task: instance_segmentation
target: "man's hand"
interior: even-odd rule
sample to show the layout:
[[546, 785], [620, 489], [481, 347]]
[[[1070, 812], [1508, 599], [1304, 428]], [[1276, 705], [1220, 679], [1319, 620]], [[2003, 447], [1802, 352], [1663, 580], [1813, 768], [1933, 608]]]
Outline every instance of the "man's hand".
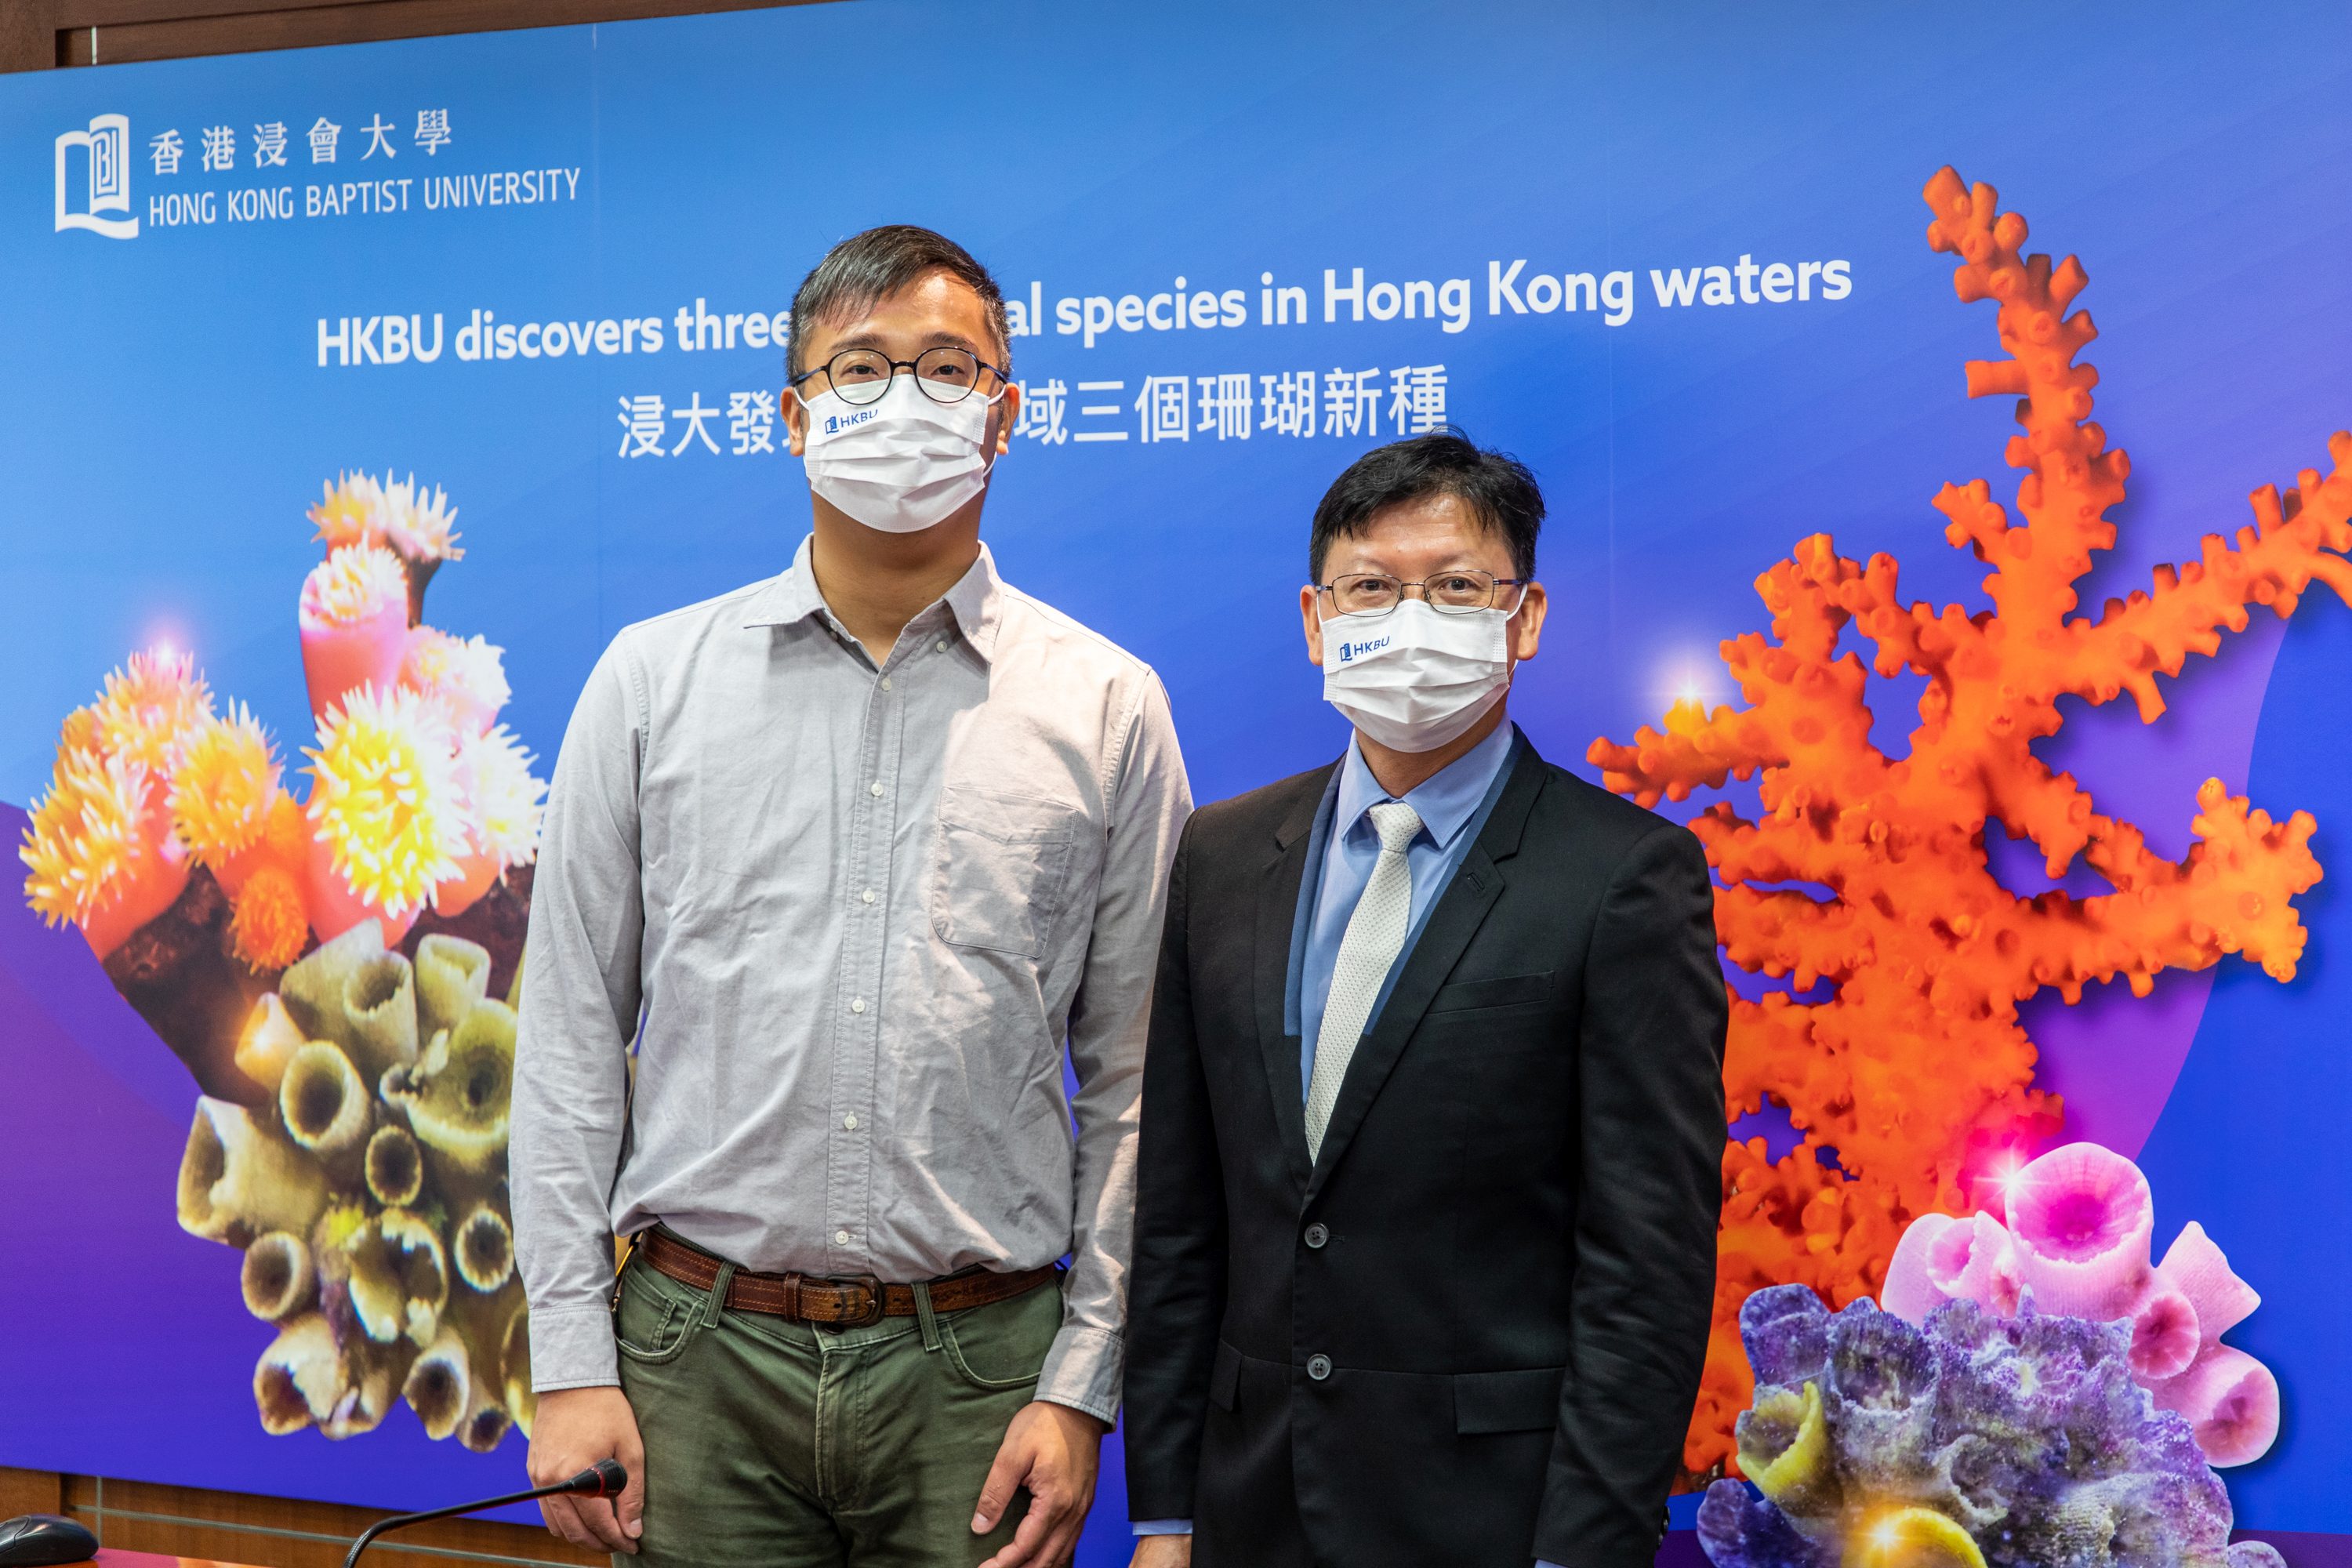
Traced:
[[[619, 1387], [603, 1386], [565, 1390], [540, 1394], [528, 1456], [528, 1470], [533, 1487], [558, 1484], [603, 1459], [614, 1459], [627, 1470], [627, 1485], [618, 1500], [576, 1496], [542, 1498], [539, 1504], [550, 1531], [588, 1551], [636, 1553], [644, 1503], [643, 1446], [632, 1408]], [[1088, 1489], [1091, 1492], [1092, 1463], [1088, 1464]]]
[[1189, 1533], [1139, 1536], [1136, 1550], [1130, 1563], [1130, 1568], [1188, 1568], [1192, 1559], [1192, 1535]]
[[1010, 1543], [980, 1568], [1062, 1568], [1070, 1562], [1095, 1491], [1104, 1424], [1091, 1416], [1063, 1405], [1043, 1401], [1028, 1404], [1012, 1421], [982, 1489], [971, 1529], [981, 1535], [997, 1527], [1019, 1488], [1030, 1491], [1030, 1506]]

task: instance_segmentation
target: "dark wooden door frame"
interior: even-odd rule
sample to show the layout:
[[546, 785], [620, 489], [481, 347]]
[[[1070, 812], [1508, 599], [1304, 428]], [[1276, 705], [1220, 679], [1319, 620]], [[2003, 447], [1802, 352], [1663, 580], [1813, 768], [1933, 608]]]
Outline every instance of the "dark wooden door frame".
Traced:
[[0, 0], [0, 72], [277, 49], [450, 34], [761, 8], [818, 0]]

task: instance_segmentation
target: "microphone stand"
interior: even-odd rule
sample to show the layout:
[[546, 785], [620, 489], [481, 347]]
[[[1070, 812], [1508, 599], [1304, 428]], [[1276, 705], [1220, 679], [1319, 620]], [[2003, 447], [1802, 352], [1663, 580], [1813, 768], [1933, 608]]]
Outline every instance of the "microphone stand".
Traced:
[[419, 1523], [562, 1494], [577, 1494], [597, 1497], [617, 1496], [626, 1486], [626, 1470], [616, 1462], [606, 1459], [562, 1482], [498, 1497], [428, 1510], [388, 1517], [370, 1527], [354, 1541], [343, 1563], [343, 1568], [352, 1568], [367, 1547], [386, 1533]]

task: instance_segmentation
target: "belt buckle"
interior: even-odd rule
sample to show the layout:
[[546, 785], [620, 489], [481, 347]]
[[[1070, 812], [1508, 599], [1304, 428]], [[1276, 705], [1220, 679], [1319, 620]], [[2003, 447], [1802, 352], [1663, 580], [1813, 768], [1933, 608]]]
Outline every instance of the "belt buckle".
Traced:
[[879, 1322], [885, 1317], [886, 1293], [884, 1285], [876, 1275], [865, 1274], [850, 1277], [826, 1279], [809, 1282], [821, 1284], [836, 1291], [864, 1290], [866, 1294], [865, 1309], [856, 1316], [847, 1316], [814, 1323], [819, 1328], [835, 1331], [867, 1326]]

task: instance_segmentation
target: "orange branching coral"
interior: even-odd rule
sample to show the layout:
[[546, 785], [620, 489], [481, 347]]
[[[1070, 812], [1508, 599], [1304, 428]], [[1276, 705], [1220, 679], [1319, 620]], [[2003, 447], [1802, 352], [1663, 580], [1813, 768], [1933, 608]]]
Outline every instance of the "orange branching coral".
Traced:
[[[1759, 1139], [1726, 1147], [1714, 1339], [1684, 1461], [1697, 1475], [1734, 1466], [1731, 1419], [1751, 1398], [1736, 1314], [1750, 1290], [1801, 1281], [1838, 1306], [1878, 1289], [1902, 1226], [1924, 1212], [1969, 1213], [1987, 1167], [2057, 1130], [2058, 1103], [2032, 1087], [2036, 1052], [2017, 1021], [2017, 1004], [2051, 985], [2074, 1003], [2086, 982], [2123, 977], [2142, 996], [2163, 969], [2200, 969], [2238, 952], [2280, 980], [2293, 976], [2305, 937], [2290, 900], [2319, 879], [2306, 813], [2278, 822], [2210, 780], [2198, 791], [2192, 847], [2177, 865], [2147, 851], [2139, 828], [2104, 815], [2072, 776], [2053, 773], [2029, 748], [2061, 727], [2060, 696], [2102, 704], [2129, 690], [2147, 722], [2164, 711], [2156, 680], [2247, 625], [2250, 604], [2288, 615], [2315, 578], [2351, 600], [2352, 489], [2352, 435], [2334, 436], [2330, 475], [2305, 470], [2294, 489], [2253, 492], [2255, 522], [2091, 618], [2076, 616], [2075, 584], [2116, 535], [2105, 514], [2123, 499], [2129, 463], [2090, 416], [2096, 371], [2074, 358], [2096, 335], [2087, 313], [2066, 311], [2087, 280], [2076, 259], [2021, 255], [2027, 225], [1947, 167], [1926, 186], [1931, 247], [1960, 257], [1955, 284], [1962, 302], [1994, 300], [2003, 358], [1967, 365], [1969, 395], [2014, 395], [2021, 434], [2009, 442], [2020, 522], [1979, 479], [1937, 496], [1948, 540], [1990, 564], [1988, 613], [1904, 601], [1890, 556], [1856, 563], [1816, 534], [1757, 580], [1772, 627], [1721, 645], [1745, 703], [1707, 712], [1685, 701], [1627, 745], [1596, 740], [1589, 753], [1611, 788], [1649, 805], [1759, 775], [1762, 820], [1749, 823], [1718, 802], [1692, 822], [1718, 875], [1717, 931], [1730, 962], [1809, 991], [1829, 982], [1827, 1000], [1735, 1000], [1725, 1080], [1732, 1117], [1780, 1101], [1803, 1142], [1775, 1163]], [[2014, 896], [1988, 869], [1986, 821], [2036, 844], [2054, 878], [2080, 857], [2116, 889], [2102, 897]], [[1869, 742], [1868, 679], [1907, 669], [1927, 678], [1907, 756], [1890, 758]], [[1849, 625], [1874, 647], [1869, 664], [1838, 645]]]

